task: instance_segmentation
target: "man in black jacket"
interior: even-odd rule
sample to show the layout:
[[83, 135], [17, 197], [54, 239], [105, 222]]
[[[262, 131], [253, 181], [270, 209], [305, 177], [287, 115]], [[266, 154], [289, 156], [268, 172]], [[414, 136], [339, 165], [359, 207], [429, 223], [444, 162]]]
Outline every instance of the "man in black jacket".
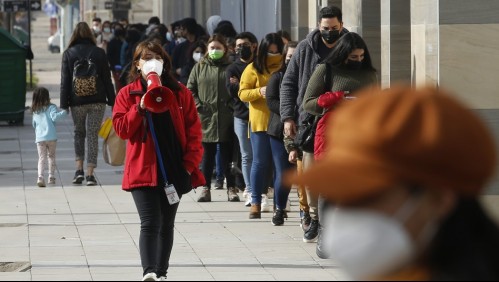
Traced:
[[226, 70], [226, 74], [227, 78], [226, 83], [229, 93], [233, 99], [234, 117], [234, 129], [239, 141], [240, 152], [241, 156], [241, 162], [242, 172], [246, 189], [244, 195], [246, 199], [245, 205], [251, 205], [251, 197], [247, 197], [251, 192], [250, 174], [252, 161], [252, 149], [248, 134], [249, 109], [247, 105], [239, 99], [238, 95], [240, 78], [247, 65], [252, 62], [258, 46], [258, 42], [256, 36], [249, 32], [242, 32], [236, 36], [236, 53], [238, 57], [235, 62], [230, 65]]

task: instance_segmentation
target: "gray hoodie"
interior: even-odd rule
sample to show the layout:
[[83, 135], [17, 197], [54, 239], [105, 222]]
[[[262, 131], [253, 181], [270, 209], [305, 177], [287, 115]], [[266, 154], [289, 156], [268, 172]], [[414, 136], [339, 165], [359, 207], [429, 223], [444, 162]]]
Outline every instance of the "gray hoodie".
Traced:
[[[303, 110], [303, 101], [308, 84], [308, 82], [318, 64], [322, 62], [325, 58], [320, 58], [318, 51], [319, 40], [322, 40], [321, 34], [319, 28], [309, 33], [305, 40], [301, 41], [298, 45], [295, 52], [292, 57], [282, 81], [280, 99], [280, 105], [281, 121], [283, 122], [289, 119], [296, 121], [298, 121], [298, 125], [302, 125], [308, 114]], [[342, 29], [342, 35], [348, 32], [345, 28]]]

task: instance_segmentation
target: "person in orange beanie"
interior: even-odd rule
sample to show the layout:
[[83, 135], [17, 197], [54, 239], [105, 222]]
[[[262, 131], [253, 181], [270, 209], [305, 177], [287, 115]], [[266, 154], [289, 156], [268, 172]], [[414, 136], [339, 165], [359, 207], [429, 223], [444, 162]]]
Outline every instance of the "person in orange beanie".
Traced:
[[403, 280], [499, 280], [499, 228], [486, 213], [478, 198], [494, 174], [496, 167], [496, 146], [493, 138], [483, 121], [463, 104], [441, 89], [433, 87], [414, 88], [408, 85], [398, 85], [386, 90], [375, 88], [365, 89], [367, 95], [359, 95], [358, 99], [339, 108], [334, 119], [329, 125], [327, 150], [322, 160], [302, 175], [287, 178], [290, 183], [305, 185], [338, 205], [327, 216], [324, 246], [331, 258], [338, 261], [353, 279]]

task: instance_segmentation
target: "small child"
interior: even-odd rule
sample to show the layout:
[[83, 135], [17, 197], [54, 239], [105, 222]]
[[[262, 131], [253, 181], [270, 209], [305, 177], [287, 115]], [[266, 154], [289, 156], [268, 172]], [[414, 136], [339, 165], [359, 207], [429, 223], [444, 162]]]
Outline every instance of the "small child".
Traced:
[[56, 163], [55, 158], [57, 139], [57, 134], [55, 124], [56, 121], [68, 114], [66, 110], [57, 112], [57, 106], [50, 102], [49, 92], [46, 88], [41, 87], [34, 89], [33, 98], [31, 109], [33, 114], [33, 127], [35, 128], [36, 140], [39, 158], [38, 165], [38, 178], [37, 183], [38, 187], [45, 187], [44, 173], [46, 161], [48, 157], [49, 171], [49, 179], [48, 184], [55, 184], [56, 179], [55, 176]]

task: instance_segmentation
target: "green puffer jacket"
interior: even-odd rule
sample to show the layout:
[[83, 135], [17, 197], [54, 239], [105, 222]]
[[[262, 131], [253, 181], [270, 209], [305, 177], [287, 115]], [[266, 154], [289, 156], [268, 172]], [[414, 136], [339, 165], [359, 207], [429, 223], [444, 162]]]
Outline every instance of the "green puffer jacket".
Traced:
[[233, 126], [233, 115], [232, 100], [228, 92], [225, 84], [226, 80], [226, 75], [225, 71], [229, 63], [225, 57], [220, 60], [215, 62], [208, 58], [204, 58], [201, 62], [195, 65], [190, 74], [187, 86], [191, 91], [193, 95], [201, 122], [202, 126], [203, 137], [202, 141], [208, 143], [227, 142], [231, 140], [234, 133]]

